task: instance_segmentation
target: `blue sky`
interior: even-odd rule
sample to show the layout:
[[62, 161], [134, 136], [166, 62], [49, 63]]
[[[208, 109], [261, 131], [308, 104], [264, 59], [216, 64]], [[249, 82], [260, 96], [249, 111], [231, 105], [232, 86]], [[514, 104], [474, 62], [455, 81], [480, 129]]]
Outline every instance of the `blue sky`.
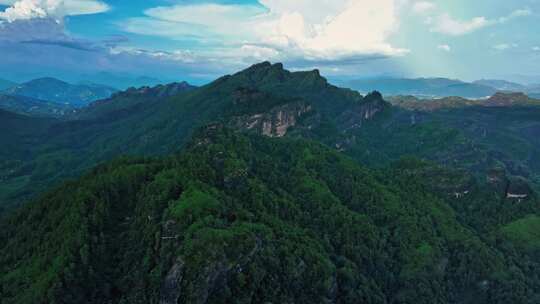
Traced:
[[166, 80], [186, 80], [196, 83], [203, 83], [221, 75], [239, 70], [253, 63], [265, 60], [284, 62], [289, 70], [317, 68], [331, 78], [391, 76], [407, 77], [438, 76], [464, 79], [499, 78], [524, 82], [540, 82], [540, 33], [537, 29], [540, 19], [540, 0], [444, 0], [211, 0], [205, 1], [183, 0], [0, 0], [0, 77], [20, 81], [42, 76], [53, 76], [72, 81], [82, 80], [100, 72], [136, 76], [151, 76]]

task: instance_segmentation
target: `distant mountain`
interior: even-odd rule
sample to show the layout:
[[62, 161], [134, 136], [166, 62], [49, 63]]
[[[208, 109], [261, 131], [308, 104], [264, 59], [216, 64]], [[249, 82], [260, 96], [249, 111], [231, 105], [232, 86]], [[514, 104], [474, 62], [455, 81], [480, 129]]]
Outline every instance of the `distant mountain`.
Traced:
[[500, 91], [522, 92], [527, 92], [529, 88], [527, 86], [517, 83], [504, 80], [488, 79], [481, 79], [483, 80], [479, 80], [472, 82], [475, 84], [492, 87]]
[[2, 79], [0, 79], [0, 91], [3, 90], [4, 90], [16, 85], [17, 84], [13, 82], [8, 80]]
[[460, 97], [447, 97], [436, 99], [422, 99], [412, 96], [396, 96], [388, 97], [387, 100], [396, 106], [410, 110], [419, 111], [427, 111], [429, 112], [444, 109], [451, 109], [475, 106], [490, 107], [502, 107], [525, 106], [540, 106], [540, 100], [530, 97], [523, 93], [515, 92], [498, 92], [487, 99], [477, 100], [471, 100]]
[[3, 93], [8, 95], [23, 96], [65, 104], [76, 107], [80, 107], [85, 106], [96, 100], [107, 98], [117, 91], [115, 88], [97, 84], [75, 85], [53, 78], [39, 78], [28, 82], [17, 85], [6, 90]]
[[[195, 89], [180, 84], [155, 88], [132, 89], [91, 105], [92, 115], [66, 120], [37, 118], [0, 112], [0, 128], [16, 132], [0, 132], [0, 203], [5, 204], [42, 193], [19, 210], [0, 218], [0, 293], [5, 304], [64, 303], [407, 303], [471, 304], [538, 303], [540, 260], [540, 201], [536, 189], [540, 182], [540, 106], [522, 106], [523, 94], [498, 94], [489, 99], [469, 101], [490, 103], [496, 106], [469, 106], [423, 111], [389, 105], [378, 91], [365, 95], [331, 85], [318, 71], [289, 72], [281, 65], [265, 62]], [[45, 192], [51, 185], [67, 179], [72, 180]], [[95, 166], [122, 155], [127, 157]], [[464, 98], [450, 98], [458, 105]]]
[[182, 93], [191, 91], [198, 88], [184, 81], [185, 82], [174, 83], [163, 85], [158, 85], [154, 87], [150, 87], [130, 88], [125, 91], [114, 93], [109, 99], [105, 99], [93, 102], [88, 106], [79, 110], [72, 115], [72, 118], [79, 119], [103, 118], [104, 116], [117, 115], [122, 112], [127, 112], [132, 111], [138, 107], [146, 107], [153, 103], [160, 102], [166, 98], [178, 95]]
[[9, 179], [14, 183], [5, 191], [12, 202], [38, 193], [53, 182], [77, 175], [100, 162], [122, 155], [162, 155], [177, 151], [186, 143], [194, 130], [211, 122], [222, 121], [236, 129], [245, 130], [276, 137], [283, 137], [291, 132], [304, 133], [308, 136], [340, 136], [340, 130], [356, 130], [389, 106], [378, 93], [365, 97], [354, 91], [336, 87], [328, 83], [317, 70], [306, 72], [289, 72], [280, 64], [261, 63], [235, 74], [224, 76], [207, 85], [193, 89], [190, 85], [183, 83], [151, 88], [133, 89], [115, 94], [108, 100], [96, 102], [78, 111], [71, 120], [54, 122], [47, 128], [36, 129], [36, 134], [26, 141], [38, 141], [9, 168], [15, 172]]
[[84, 75], [81, 77], [88, 80], [81, 82], [81, 84], [85, 84], [89, 81], [96, 83], [105, 83], [109, 85], [118, 89], [123, 90], [127, 89], [131, 87], [142, 87], [147, 86], [151, 87], [162, 84], [167, 82], [156, 78], [144, 76], [136, 76], [122, 75], [105, 72], [100, 72], [100, 73], [89, 75]]
[[40, 100], [29, 97], [21, 96], [16, 96], [0, 94], [0, 109], [1, 109], [20, 114], [48, 117], [60, 117], [74, 112], [75, 108], [69, 105], [47, 101]]
[[444, 78], [419, 78], [415, 79], [397, 78], [378, 78], [376, 79], [354, 80], [346, 82], [348, 87], [363, 92], [368, 92], [372, 90], [376, 90], [386, 95], [410, 95], [424, 97], [439, 97], [456, 96], [472, 98], [480, 98], [493, 95], [498, 90], [486, 85], [466, 82]]

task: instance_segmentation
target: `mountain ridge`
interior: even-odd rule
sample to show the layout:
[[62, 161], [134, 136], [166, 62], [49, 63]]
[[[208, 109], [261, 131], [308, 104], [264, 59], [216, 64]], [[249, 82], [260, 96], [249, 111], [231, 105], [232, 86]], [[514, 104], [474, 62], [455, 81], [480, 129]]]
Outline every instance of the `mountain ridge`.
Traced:
[[61, 80], [51, 77], [43, 77], [19, 84], [16, 85], [1, 92], [7, 95], [24, 96], [40, 100], [44, 100], [52, 102], [67, 104], [74, 107], [82, 107], [93, 101], [100, 99], [107, 98], [118, 90], [102, 85], [95, 84], [83, 85], [73, 85]]

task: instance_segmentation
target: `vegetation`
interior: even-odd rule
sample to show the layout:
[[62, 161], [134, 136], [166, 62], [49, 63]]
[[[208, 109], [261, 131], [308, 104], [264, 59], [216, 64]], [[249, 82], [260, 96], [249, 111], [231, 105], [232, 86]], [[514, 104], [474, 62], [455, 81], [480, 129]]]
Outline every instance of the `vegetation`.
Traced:
[[502, 247], [461, 223], [450, 205], [431, 193], [418, 174], [408, 170], [415, 162], [405, 161], [390, 168], [394, 174], [370, 170], [320, 144], [300, 140], [272, 139], [253, 135], [247, 136], [216, 125], [202, 130], [184, 152], [176, 156], [157, 159], [122, 159], [97, 168], [78, 181], [69, 182], [21, 209], [1, 226], [0, 284], [4, 303], [178, 303], [262, 303], [266, 302], [303, 303], [502, 303], [531, 303], [540, 282], [527, 274], [538, 266], [534, 259], [528, 259], [527, 268], [516, 262], [518, 246], [510, 252], [511, 242]]
[[122, 92], [62, 120], [24, 116], [0, 110], [0, 127], [13, 131], [0, 134], [0, 208], [33, 198], [16, 210], [7, 209], [0, 221], [0, 296], [2, 304], [47, 303], [417, 303], [540, 303], [539, 200], [540, 171], [539, 112], [536, 106], [481, 107], [472, 106], [424, 111], [391, 107], [377, 91], [365, 96], [329, 85], [316, 71], [290, 73], [279, 64], [263, 63], [200, 88], [177, 84]]

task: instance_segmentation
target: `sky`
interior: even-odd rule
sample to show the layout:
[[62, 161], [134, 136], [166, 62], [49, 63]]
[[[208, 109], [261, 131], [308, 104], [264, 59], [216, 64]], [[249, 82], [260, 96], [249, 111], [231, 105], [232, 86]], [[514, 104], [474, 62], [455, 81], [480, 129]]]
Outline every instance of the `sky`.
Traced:
[[467, 80], [494, 78], [525, 82], [540, 82], [540, 0], [243, 0], [0, 0], [0, 77], [20, 82], [37, 77], [50, 76], [72, 81], [90, 79], [101, 73], [130, 76], [145, 76], [174, 81], [185, 80], [197, 84], [205, 83], [224, 74], [229, 74], [261, 61], [282, 62], [291, 70], [319, 69], [327, 77], [337, 79], [383, 77], [446, 77]]

